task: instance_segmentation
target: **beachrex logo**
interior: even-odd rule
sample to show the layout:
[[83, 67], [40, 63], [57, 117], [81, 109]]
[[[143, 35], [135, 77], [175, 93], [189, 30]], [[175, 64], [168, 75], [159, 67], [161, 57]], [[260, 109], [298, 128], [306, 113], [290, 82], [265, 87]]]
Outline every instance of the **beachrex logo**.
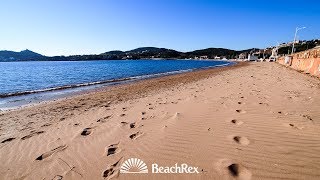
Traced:
[[127, 160], [121, 165], [120, 172], [121, 173], [148, 173], [148, 169], [145, 163], [141, 160], [137, 158], [131, 158]]
[[[198, 167], [189, 166], [189, 165], [184, 163], [179, 165], [178, 163], [172, 166], [160, 166], [156, 163], [153, 163], [151, 167], [152, 172], [151, 173], [161, 174], [162, 173], [170, 173], [174, 174], [189, 173], [199, 173], [198, 168]], [[131, 158], [127, 160], [121, 165], [120, 172], [121, 173], [148, 173], [148, 168], [146, 164], [141, 160], [137, 158]]]

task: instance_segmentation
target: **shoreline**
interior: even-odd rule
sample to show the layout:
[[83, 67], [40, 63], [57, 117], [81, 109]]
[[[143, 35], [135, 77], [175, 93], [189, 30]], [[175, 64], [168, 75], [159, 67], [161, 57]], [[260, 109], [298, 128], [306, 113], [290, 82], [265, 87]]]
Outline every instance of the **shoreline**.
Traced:
[[[6, 95], [0, 95], [0, 98], [3, 98], [5, 100], [10, 99], [9, 103], [21, 102], [17, 105], [5, 106], [0, 108], [0, 112], [3, 111], [3, 112], [18, 109], [35, 105], [40, 104], [47, 103], [53, 101], [61, 100], [70, 98], [84, 94], [90, 93], [102, 90], [102, 91], [114, 86], [129, 84], [150, 79], [159, 78], [168, 76], [172, 76], [186, 73], [218, 68], [225, 67], [234, 66], [239, 62], [225, 61], [227, 63], [222, 65], [210, 66], [201, 68], [181, 70], [155, 74], [145, 75], [140, 76], [130, 77], [119, 79], [115, 79], [103, 81], [87, 83], [73, 85], [69, 85], [41, 90], [28, 91], [15, 93], [10, 93]], [[38, 97], [49, 96], [56, 93], [59, 94], [61, 93], [61, 95], [56, 95], [56, 96], [33, 102], [29, 99], [38, 99]], [[24, 99], [24, 97], [29, 97], [27, 96], [32, 96], [28, 99]]]

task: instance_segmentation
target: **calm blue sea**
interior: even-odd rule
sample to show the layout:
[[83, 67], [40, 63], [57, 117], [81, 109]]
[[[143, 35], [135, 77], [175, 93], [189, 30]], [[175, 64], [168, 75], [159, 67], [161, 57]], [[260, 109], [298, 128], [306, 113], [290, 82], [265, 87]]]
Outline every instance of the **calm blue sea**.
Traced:
[[[104, 84], [135, 79], [139, 79], [149, 77], [160, 75], [164, 75], [172, 73], [177, 73], [196, 69], [227, 65], [231, 63], [224, 61], [192, 60], [110, 60], [106, 61], [77, 61], [33, 62], [0, 62], [0, 106], [9, 102], [7, 96], [30, 94], [28, 93], [43, 92], [64, 89], [73, 89], [77, 87], [82, 87], [99, 84]], [[15, 99], [14, 101], [19, 101]]]

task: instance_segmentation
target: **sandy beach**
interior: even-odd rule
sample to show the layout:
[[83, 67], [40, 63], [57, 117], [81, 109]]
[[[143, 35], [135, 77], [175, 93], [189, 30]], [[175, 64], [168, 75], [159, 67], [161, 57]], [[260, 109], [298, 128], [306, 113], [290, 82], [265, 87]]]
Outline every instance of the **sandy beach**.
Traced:
[[[276, 63], [240, 63], [231, 67], [225, 67], [198, 71], [146, 80], [112, 87], [86, 94], [11, 111], [0, 112], [0, 179], [198, 179], [320, 179], [320, 83], [319, 79], [294, 71]], [[198, 167], [199, 173], [189, 174], [151, 174], [151, 166], [154, 162], [162, 166], [172, 166], [185, 163], [191, 166]], [[145, 162], [149, 170], [148, 174], [124, 174], [119, 171], [121, 164], [129, 158], [139, 158]]]

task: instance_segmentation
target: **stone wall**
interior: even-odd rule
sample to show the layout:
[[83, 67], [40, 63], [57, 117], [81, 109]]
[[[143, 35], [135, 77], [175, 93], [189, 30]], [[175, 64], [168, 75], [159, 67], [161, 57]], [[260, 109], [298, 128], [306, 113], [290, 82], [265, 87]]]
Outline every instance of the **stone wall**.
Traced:
[[309, 74], [319, 77], [320, 77], [320, 46], [319, 46], [312, 49], [293, 54], [293, 55], [285, 57], [279, 57], [277, 60], [277, 62], [288, 67], [290, 67], [296, 70]]

